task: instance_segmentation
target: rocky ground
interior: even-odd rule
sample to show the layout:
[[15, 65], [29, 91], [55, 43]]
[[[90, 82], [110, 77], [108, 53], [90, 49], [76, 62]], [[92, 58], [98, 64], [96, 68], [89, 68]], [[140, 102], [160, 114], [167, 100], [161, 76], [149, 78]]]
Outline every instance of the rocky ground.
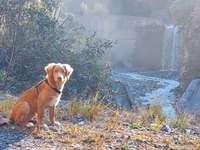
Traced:
[[[159, 122], [160, 120], [155, 119], [153, 123], [148, 117], [144, 120], [144, 116], [140, 119], [149, 122], [149, 125], [141, 126], [140, 121], [138, 117], [140, 114], [103, 106], [97, 118], [92, 121], [88, 121], [85, 117], [77, 115], [70, 118], [65, 111], [68, 111], [64, 108], [58, 112], [58, 119], [61, 123], [61, 126], [53, 127], [49, 127], [39, 132], [34, 127], [21, 127], [11, 124], [5, 124], [0, 125], [0, 146], [0, 150], [6, 149], [10, 150], [17, 149], [22, 150], [31, 149], [40, 150], [57, 149], [88, 150], [92, 149], [113, 150], [155, 150], [167, 149], [176, 150], [200, 150], [200, 128], [197, 124], [190, 126], [183, 126], [181, 125], [188, 121], [184, 118], [180, 119], [179, 127], [175, 127], [168, 121]], [[135, 79], [128, 83], [133, 87], [132, 97], [144, 96], [144, 93], [155, 90], [162, 87], [158, 81], [147, 80], [145, 81]], [[5, 111], [1, 105], [3, 104], [0, 103], [0, 123], [1, 124], [1, 116], [5, 116], [9, 113], [10, 107], [12, 104], [13, 100], [9, 101], [16, 98], [9, 95], [4, 95], [0, 94], [0, 101], [9, 100], [4, 105]], [[151, 125], [161, 125], [161, 128], [155, 130], [151, 128]], [[118, 84], [114, 89], [117, 91], [123, 92], [122, 91]]]
[[79, 150], [86, 149], [84, 150], [95, 149], [115, 150], [120, 149], [129, 150], [127, 149], [136, 150], [140, 150], [155, 149], [159, 150], [163, 149], [184, 150], [200, 150], [200, 128], [195, 128], [181, 129], [175, 128], [165, 125], [161, 129], [160, 131], [153, 131], [149, 129], [144, 127], [136, 129], [133, 126], [135, 114], [122, 111], [118, 111], [106, 110], [94, 121], [90, 122], [81, 117], [77, 117], [72, 119], [60, 120], [63, 126], [48, 129], [37, 132], [34, 128], [30, 128], [20, 127], [13, 125], [5, 125], [0, 128], [0, 149], [7, 149], [11, 150], [16, 149], [24, 150], [29, 149], [41, 150], [50, 149], [74, 149]]

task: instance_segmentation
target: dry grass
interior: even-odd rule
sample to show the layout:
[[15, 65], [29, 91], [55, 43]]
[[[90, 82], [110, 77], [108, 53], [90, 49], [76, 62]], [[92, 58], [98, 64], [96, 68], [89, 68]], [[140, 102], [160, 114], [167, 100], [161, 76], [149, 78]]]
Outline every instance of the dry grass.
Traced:
[[184, 129], [192, 126], [193, 118], [193, 117], [186, 113], [178, 113], [175, 119], [171, 120], [170, 122], [172, 126], [177, 128]]
[[98, 92], [95, 96], [88, 100], [77, 101], [76, 99], [72, 99], [67, 106], [66, 109], [68, 116], [72, 117], [71, 118], [77, 115], [78, 115], [82, 116], [86, 118], [90, 121], [92, 121], [96, 119], [100, 114], [100, 113], [104, 107], [98, 100]]
[[116, 110], [117, 111], [115, 111], [109, 114], [111, 115], [105, 122], [104, 127], [107, 129], [114, 130], [118, 130], [120, 126], [120, 120], [121, 120], [120, 116], [120, 112]]
[[[126, 112], [117, 109], [105, 108], [97, 119], [82, 126], [70, 122], [62, 121], [63, 129], [62, 134], [56, 132], [54, 133], [41, 133], [41, 136], [46, 137], [49, 139], [53, 139], [58, 142], [62, 143], [63, 147], [67, 147], [73, 149], [78, 149], [77, 146], [83, 149], [109, 149], [110, 146], [113, 149], [135, 149], [132, 145], [136, 145], [137, 149], [194, 149], [198, 150], [200, 146], [199, 145], [200, 142], [198, 137], [195, 135], [188, 135], [185, 133], [177, 130], [175, 133], [167, 134], [164, 132], [156, 132], [148, 129], [155, 124], [159, 126], [165, 122], [165, 119], [159, 106], [152, 106], [142, 112], [135, 114], [131, 112]], [[147, 123], [142, 125], [145, 129], [139, 130], [130, 128], [132, 122], [134, 121], [136, 122], [142, 120], [135, 120], [143, 116], [143, 122]], [[144, 118], [144, 112], [147, 115]], [[177, 137], [176, 139], [173, 137]]]
[[133, 128], [140, 128], [147, 127], [151, 130], [155, 131], [159, 131], [162, 126], [166, 121], [166, 119], [162, 110], [162, 109], [160, 105], [154, 105], [150, 106], [150, 107], [143, 110], [139, 112], [138, 111], [137, 118], [136, 117], [135, 121], [132, 125]]
[[0, 101], [0, 112], [1, 112], [7, 116], [8, 117], [12, 108], [15, 103], [16, 102], [12, 99], [7, 99], [3, 101]]
[[196, 150], [200, 150], [200, 143], [197, 143], [194, 145], [195, 149]]
[[162, 139], [164, 140], [162, 141], [164, 145], [165, 143], [165, 145], [168, 149], [170, 146], [173, 142], [172, 143], [173, 140], [169, 137], [166, 137]]
[[138, 134], [131, 138], [134, 140], [140, 141], [143, 142], [152, 142], [153, 140], [153, 139], [152, 135], [144, 133], [139, 133], [141, 134]]

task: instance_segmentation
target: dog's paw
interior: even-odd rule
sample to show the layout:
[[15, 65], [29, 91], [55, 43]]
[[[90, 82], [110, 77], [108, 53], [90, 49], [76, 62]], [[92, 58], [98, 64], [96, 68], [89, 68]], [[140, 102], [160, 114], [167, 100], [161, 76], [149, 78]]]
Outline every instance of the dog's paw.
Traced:
[[63, 130], [63, 128], [60, 122], [55, 121], [54, 125], [49, 126], [49, 129], [55, 132], [59, 132], [59, 131]]
[[30, 122], [27, 124], [26, 123], [26, 127], [31, 128], [33, 128], [35, 126], [34, 123]]
[[49, 129], [48, 125], [47, 124], [43, 124], [42, 126], [42, 130], [43, 129], [46, 131], [50, 130]]
[[55, 120], [55, 125], [56, 127], [60, 127], [61, 125], [61, 123], [56, 121]]

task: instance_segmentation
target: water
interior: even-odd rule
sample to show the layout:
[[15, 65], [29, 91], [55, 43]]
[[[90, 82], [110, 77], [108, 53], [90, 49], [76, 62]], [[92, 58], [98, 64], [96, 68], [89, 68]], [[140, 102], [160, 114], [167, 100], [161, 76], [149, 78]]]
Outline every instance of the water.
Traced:
[[[134, 73], [133, 73], [113, 72], [113, 78], [116, 80], [118, 80], [125, 85], [128, 92], [130, 99], [135, 100], [139, 100], [140, 102], [141, 103], [145, 105], [150, 104], [159, 104], [162, 108], [167, 118], [173, 118], [176, 116], [176, 112], [172, 105], [172, 103], [175, 99], [175, 95], [173, 91], [173, 90], [179, 86], [179, 82], [174, 80], [164, 79], [155, 77], [151, 77]], [[140, 81], [141, 82], [139, 86], [140, 87], [135, 87], [136, 81]], [[142, 94], [137, 92], [138, 91], [147, 91], [146, 93]], [[149, 88], [150, 86], [155, 87], [157, 88], [147, 89], [141, 89], [144, 88]], [[141, 84], [146, 84], [145, 86]], [[137, 93], [138, 94], [133, 94], [133, 93]]]
[[162, 58], [162, 70], [173, 71], [179, 71], [180, 69], [180, 56], [181, 58], [180, 49], [180, 35], [179, 28], [177, 26], [171, 25], [165, 25], [164, 43], [163, 47]]

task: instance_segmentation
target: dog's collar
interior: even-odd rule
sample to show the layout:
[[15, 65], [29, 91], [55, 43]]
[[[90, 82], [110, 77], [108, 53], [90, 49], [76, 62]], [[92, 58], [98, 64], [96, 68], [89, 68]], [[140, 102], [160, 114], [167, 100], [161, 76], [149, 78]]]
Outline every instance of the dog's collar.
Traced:
[[44, 78], [44, 82], [52, 89], [59, 94], [63, 93], [62, 92], [56, 88], [51, 86], [46, 78], [45, 80]]

